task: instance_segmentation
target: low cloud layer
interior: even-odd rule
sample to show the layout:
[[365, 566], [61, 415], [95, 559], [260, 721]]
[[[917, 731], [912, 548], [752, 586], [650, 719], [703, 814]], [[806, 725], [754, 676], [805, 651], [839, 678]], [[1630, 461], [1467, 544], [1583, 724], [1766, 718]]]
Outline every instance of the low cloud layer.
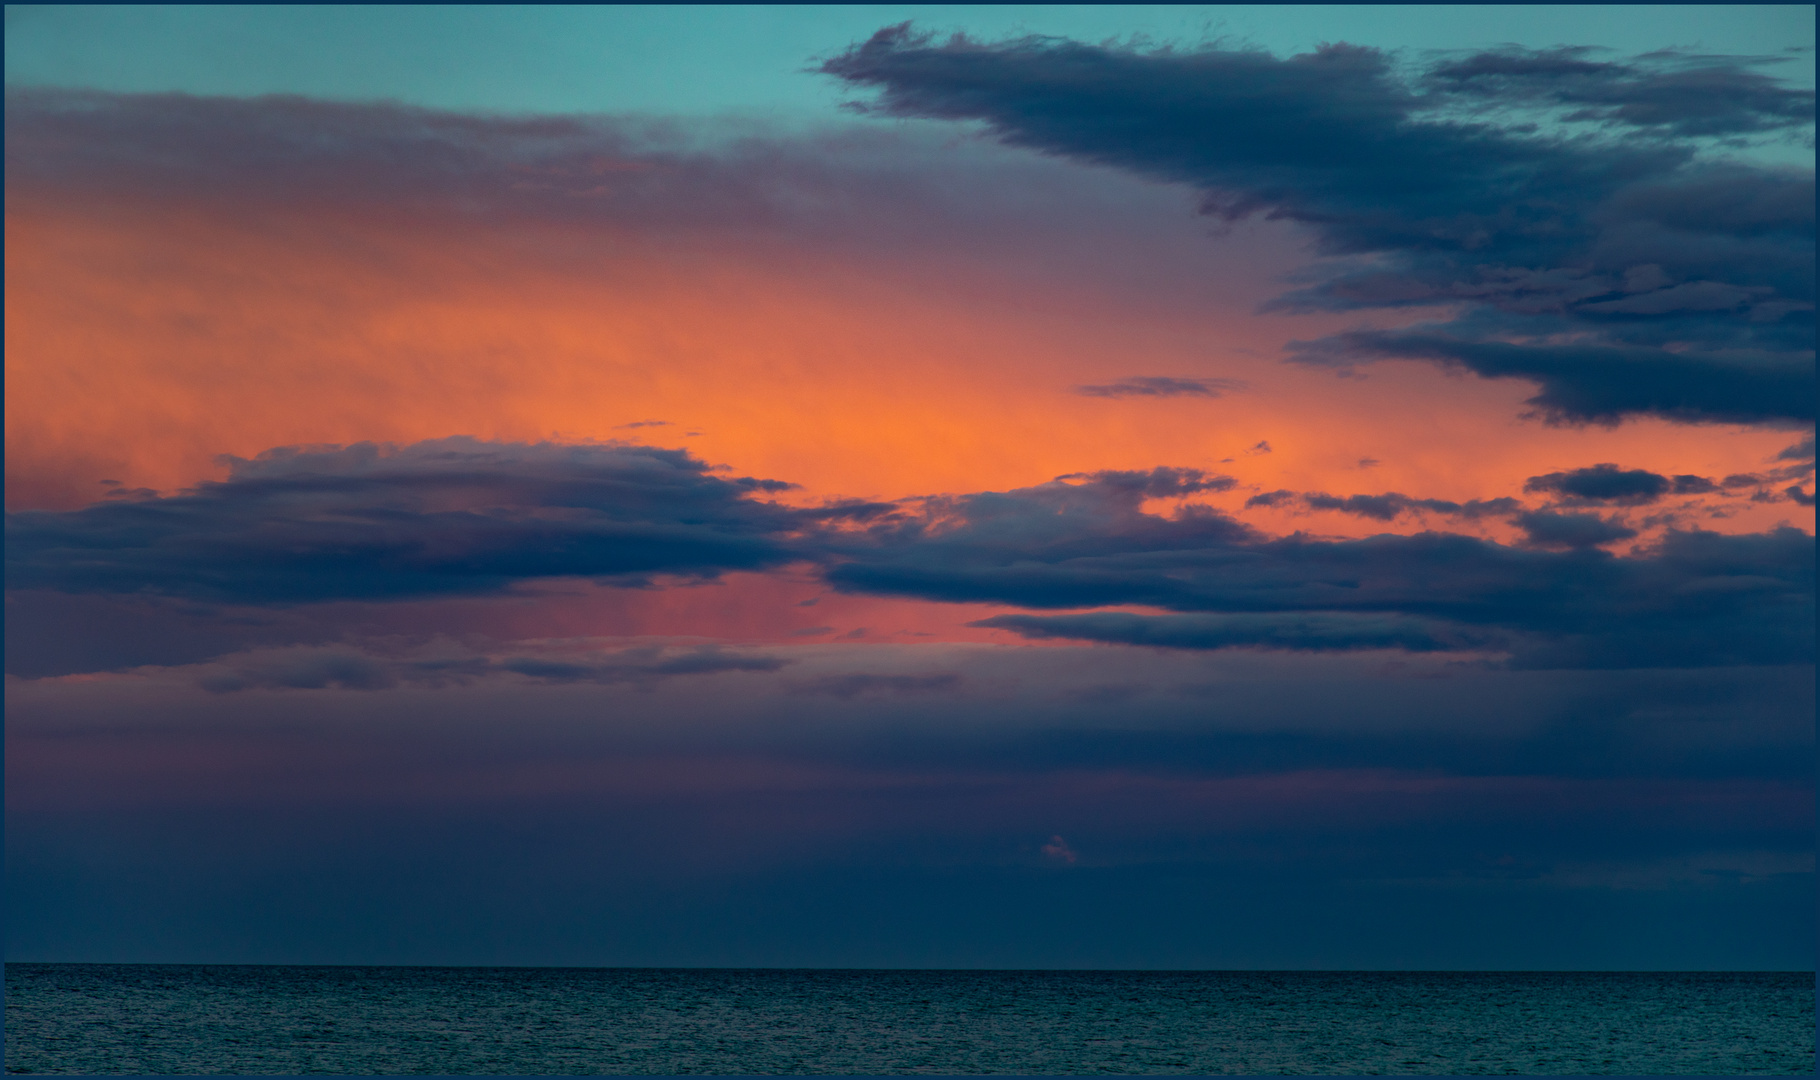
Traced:
[[1339, 368], [1405, 358], [1538, 384], [1532, 406], [1553, 420], [1610, 422], [1646, 414], [1687, 422], [1787, 423], [1813, 420], [1814, 204], [1812, 171], [1753, 166], [1712, 154], [1718, 140], [1766, 136], [1799, 140], [1814, 121], [1813, 91], [1784, 84], [1770, 58], [1660, 53], [1618, 61], [1581, 49], [1504, 49], [1442, 59], [1414, 72], [1399, 71], [1384, 52], [1339, 43], [1285, 59], [1246, 49], [1155, 50], [1034, 38], [995, 43], [920, 35], [905, 25], [884, 30], [821, 68], [854, 88], [879, 92], [870, 109], [887, 116], [979, 121], [1006, 143], [1199, 187], [1206, 212], [1229, 221], [1257, 214], [1304, 223], [1331, 261], [1269, 307], [1279, 312], [1444, 306], [1453, 317], [1403, 331], [1359, 331], [1291, 344], [1293, 360]]
[[[1464, 504], [1399, 496], [1301, 496], [1304, 504], [1385, 519], [1411, 509], [1459, 517], [1505, 515], [1528, 537], [1525, 547], [1440, 531], [1333, 541], [1299, 534], [1275, 538], [1199, 500], [1234, 489], [1232, 477], [1176, 468], [1069, 475], [1035, 488], [799, 509], [765, 499], [787, 483], [720, 476], [686, 453], [642, 447], [491, 443], [452, 438], [389, 449], [367, 446], [278, 451], [236, 463], [230, 479], [175, 496], [118, 500], [71, 512], [29, 511], [8, 516], [8, 585], [28, 592], [160, 596], [280, 607], [329, 600], [386, 601], [506, 592], [517, 585], [570, 576], [639, 589], [666, 575], [698, 579], [805, 563], [842, 593], [1055, 610], [1143, 605], [1177, 614], [1006, 615], [983, 623], [1025, 635], [1195, 648], [1474, 650], [1510, 653], [1518, 665], [1611, 667], [1803, 662], [1813, 653], [1813, 538], [1791, 527], [1742, 536], [1672, 529], [1627, 556], [1599, 549], [1639, 533], [1620, 519], [1566, 508], [1526, 509], [1510, 497]], [[1675, 486], [1657, 474], [1604, 465], [1532, 478], [1532, 487], [1585, 501], [1624, 504]], [[546, 678], [619, 678], [613, 670], [527, 660], [519, 673]], [[354, 685], [367, 675], [324, 668], [319, 679]], [[859, 682], [831, 693], [893, 689]]]
[[581, 576], [640, 586], [659, 574], [701, 576], [780, 565], [793, 557], [782, 537], [816, 517], [750, 498], [790, 486], [781, 482], [717, 476], [684, 452], [640, 447], [503, 444], [454, 437], [393, 449], [364, 444], [343, 448], [274, 450], [251, 460], [234, 459], [230, 477], [175, 496], [114, 501], [71, 512], [26, 511], [8, 515], [8, 588], [111, 593], [144, 592], [219, 601], [281, 603], [494, 592], [540, 578]]
[[1185, 614], [1010, 616], [988, 623], [1026, 635], [1189, 647], [1500, 649], [1524, 666], [1609, 667], [1801, 662], [1813, 654], [1813, 537], [1791, 527], [1749, 536], [1672, 530], [1636, 555], [1614, 556], [1596, 547], [1636, 533], [1597, 515], [1531, 510], [1515, 518], [1531, 540], [1528, 549], [1437, 531], [1349, 540], [1263, 536], [1235, 518], [1189, 503], [1169, 518], [1141, 511], [1144, 489], [1126, 474], [946, 500], [926, 507], [921, 517], [880, 524], [826, 573], [838, 589], [956, 602], [995, 602], [1042, 609], [1143, 605]]

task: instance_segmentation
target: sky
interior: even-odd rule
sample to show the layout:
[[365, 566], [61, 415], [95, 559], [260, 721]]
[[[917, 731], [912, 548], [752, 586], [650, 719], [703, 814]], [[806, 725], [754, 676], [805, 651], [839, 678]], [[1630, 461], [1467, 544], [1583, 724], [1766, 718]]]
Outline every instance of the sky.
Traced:
[[1813, 7], [7, 7], [6, 362], [7, 957], [41, 961], [1076, 968], [1811, 970], [1815, 950]]

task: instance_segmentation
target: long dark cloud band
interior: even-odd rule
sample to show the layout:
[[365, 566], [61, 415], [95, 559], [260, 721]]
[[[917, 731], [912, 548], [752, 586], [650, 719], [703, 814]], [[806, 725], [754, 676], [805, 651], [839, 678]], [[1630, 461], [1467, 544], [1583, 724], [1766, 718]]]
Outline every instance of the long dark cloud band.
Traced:
[[[6, 524], [9, 589], [282, 606], [333, 600], [381, 601], [495, 593], [540, 580], [580, 577], [640, 588], [665, 575], [699, 578], [808, 562], [837, 590], [947, 602], [1001, 603], [1038, 611], [1143, 606], [1173, 614], [1007, 615], [988, 623], [1020, 634], [1190, 648], [1477, 650], [1510, 653], [1521, 666], [1613, 667], [1805, 662], [1814, 654], [1814, 539], [1791, 527], [1749, 536], [1670, 530], [1653, 547], [1620, 557], [1597, 547], [1635, 532], [1598, 515], [1497, 506], [1531, 536], [1527, 547], [1441, 532], [1329, 541], [1299, 534], [1276, 539], [1189, 497], [1233, 489], [1233, 478], [1170, 468], [1071, 476], [1031, 488], [881, 504], [793, 508], [768, 499], [788, 483], [721, 476], [683, 451], [644, 447], [490, 443], [456, 437], [390, 449], [372, 446], [281, 451], [234, 462], [231, 477], [173, 497], [130, 497], [76, 511], [13, 513]], [[1594, 496], [1657, 484], [1648, 473], [1603, 467], [1536, 478], [1542, 486]], [[1167, 516], [1145, 508], [1173, 498], [1179, 507]], [[1463, 514], [1463, 505], [1398, 497]]]
[[1032, 637], [1059, 637], [1175, 647], [1486, 649], [1509, 651], [1521, 667], [1636, 667], [1805, 662], [1813, 656], [1813, 537], [1790, 527], [1748, 536], [1671, 530], [1651, 549], [1620, 558], [1594, 546], [1635, 534], [1595, 516], [1531, 510], [1517, 517], [1533, 546], [1512, 547], [1471, 536], [1432, 532], [1342, 540], [1262, 537], [1234, 519], [1190, 505], [1171, 519], [1141, 512], [1146, 490], [1123, 473], [946, 501], [919, 517], [878, 523], [870, 547], [849, 550], [826, 574], [838, 589], [957, 602], [999, 602], [1038, 610], [1140, 605], [1183, 614], [1101, 613], [1003, 617], [986, 623]]
[[27, 511], [7, 516], [8, 588], [113, 593], [144, 592], [237, 603], [277, 603], [487, 593], [541, 578], [580, 576], [638, 585], [657, 574], [705, 576], [770, 567], [801, 557], [783, 539], [812, 516], [746, 497], [790, 486], [776, 481], [721, 478], [684, 452], [649, 448], [498, 444], [450, 437], [385, 452], [375, 445], [271, 452], [251, 460], [234, 460], [231, 477], [172, 497], [120, 500], [66, 513]]

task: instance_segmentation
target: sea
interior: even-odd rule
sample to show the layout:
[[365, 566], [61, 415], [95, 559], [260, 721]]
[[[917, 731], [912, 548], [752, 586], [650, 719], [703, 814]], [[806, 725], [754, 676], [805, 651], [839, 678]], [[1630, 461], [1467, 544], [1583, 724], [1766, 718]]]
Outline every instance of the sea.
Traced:
[[7, 963], [5, 1060], [8, 1074], [732, 1074], [737, 1075], [1068, 1074], [1803, 1074], [1815, 1070], [1815, 977], [1813, 973], [1607, 973], [774, 970], [49, 964]]

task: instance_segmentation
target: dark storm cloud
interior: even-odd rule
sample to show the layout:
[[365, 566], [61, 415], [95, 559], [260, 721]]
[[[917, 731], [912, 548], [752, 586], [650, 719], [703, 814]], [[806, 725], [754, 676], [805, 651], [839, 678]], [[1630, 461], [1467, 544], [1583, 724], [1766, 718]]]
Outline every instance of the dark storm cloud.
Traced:
[[[1792, 131], [1812, 123], [1813, 93], [1779, 84], [1760, 59], [1660, 53], [1620, 62], [1588, 59], [1585, 50], [1502, 50], [1444, 60], [1412, 78], [1400, 75], [1381, 51], [1339, 44], [1282, 60], [1256, 50], [1143, 50], [1034, 37], [988, 45], [958, 36], [940, 41], [899, 26], [883, 31], [821, 67], [854, 87], [880, 91], [873, 109], [885, 115], [981, 121], [1003, 142], [1198, 187], [1208, 213], [1231, 220], [1256, 213], [1303, 223], [1335, 261], [1270, 306], [1284, 311], [1450, 305], [1460, 312], [1452, 321], [1407, 332], [1341, 335], [1292, 346], [1294, 360], [1341, 367], [1387, 359], [1417, 359], [1540, 384], [1532, 405], [1556, 420], [1609, 422], [1644, 413], [1687, 422], [1807, 420], [1813, 418], [1814, 200], [1812, 170], [1779, 170], [1699, 159], [1697, 139]], [[1487, 118], [1490, 104], [1567, 126]]]
[[644, 447], [507, 444], [452, 438], [387, 450], [366, 443], [344, 448], [272, 450], [252, 460], [232, 459], [232, 476], [176, 496], [97, 505], [71, 512], [25, 511], [7, 516], [8, 588], [79, 593], [144, 593], [234, 602], [273, 603], [487, 593], [539, 578], [581, 576], [640, 586], [656, 573], [712, 577], [723, 571], [774, 566], [791, 559], [783, 534], [815, 520], [869, 513], [859, 507], [796, 512], [750, 498], [790, 486], [779, 482], [717, 476], [685, 452]]
[[1194, 396], [1216, 398], [1228, 392], [1245, 389], [1245, 384], [1238, 380], [1215, 378], [1131, 377], [1109, 384], [1076, 386], [1075, 392], [1085, 396], [1109, 398]]
[[1622, 470], [1615, 464], [1601, 463], [1586, 468], [1529, 477], [1524, 486], [1525, 492], [1547, 492], [1578, 501], [1628, 506], [1641, 505], [1655, 502], [1671, 490], [1681, 491], [1711, 489], [1710, 483], [1697, 476], [1681, 476], [1672, 481], [1667, 477], [1640, 469]]
[[1794, 528], [1745, 536], [1669, 531], [1651, 548], [1619, 557], [1596, 546], [1637, 535], [1625, 525], [1594, 516], [1531, 510], [1515, 517], [1530, 539], [1520, 548], [1455, 534], [1384, 535], [1357, 540], [1269, 539], [1215, 510], [1186, 503], [1170, 518], [1141, 512], [1147, 488], [1164, 485], [1144, 474], [1101, 474], [1086, 481], [928, 501], [917, 517], [897, 519], [840, 543], [827, 580], [841, 591], [1054, 609], [1143, 605], [1183, 614], [1256, 617], [1234, 621], [1107, 613], [1014, 618], [991, 625], [1039, 636], [1215, 648], [1236, 645], [1282, 648], [1503, 648], [1518, 665], [1610, 667], [1802, 662], [1813, 649], [1813, 538]]

